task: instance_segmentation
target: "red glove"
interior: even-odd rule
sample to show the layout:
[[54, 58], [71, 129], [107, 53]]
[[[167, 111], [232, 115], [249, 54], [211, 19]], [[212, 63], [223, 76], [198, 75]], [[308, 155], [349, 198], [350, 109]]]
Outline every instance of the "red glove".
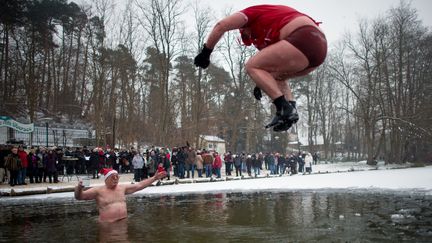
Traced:
[[158, 167], [158, 170], [157, 168], [158, 173], [163, 172], [166, 170], [162, 167]]

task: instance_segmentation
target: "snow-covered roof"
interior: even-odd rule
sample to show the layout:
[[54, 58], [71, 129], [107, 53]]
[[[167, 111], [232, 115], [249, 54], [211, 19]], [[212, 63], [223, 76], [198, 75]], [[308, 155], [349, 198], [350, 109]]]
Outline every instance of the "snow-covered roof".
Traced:
[[207, 141], [214, 142], [220, 142], [222, 143], [226, 141], [216, 136], [208, 135], [201, 135], [201, 138]]

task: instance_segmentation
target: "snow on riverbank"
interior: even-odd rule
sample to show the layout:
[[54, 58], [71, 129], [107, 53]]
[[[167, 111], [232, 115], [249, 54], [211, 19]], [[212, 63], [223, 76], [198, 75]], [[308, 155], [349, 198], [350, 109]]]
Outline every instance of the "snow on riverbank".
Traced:
[[362, 161], [358, 162], [348, 162], [330, 163], [324, 164], [326, 163], [321, 163], [317, 165], [312, 165], [313, 172], [323, 172], [352, 171], [356, 171], [371, 170], [375, 169], [380, 170], [395, 169], [406, 168], [411, 166], [413, 165], [409, 163], [399, 164], [385, 164], [384, 161], [379, 161], [376, 166], [373, 166], [367, 165], [366, 161]]
[[432, 167], [399, 169], [377, 170], [353, 172], [334, 173], [324, 174], [301, 175], [256, 179], [227, 181], [210, 183], [183, 184], [159, 187], [154, 187], [148, 188], [136, 193], [144, 195], [177, 194], [196, 193], [219, 192], [232, 192], [282, 190], [329, 189], [373, 189], [396, 190], [418, 190], [427, 191], [428, 194], [432, 195]]
[[[157, 186], [150, 187], [135, 193], [136, 196], [148, 195], [153, 196], [175, 194], [209, 193], [228, 192], [280, 191], [299, 190], [317, 190], [321, 191], [330, 190], [346, 190], [351, 192], [357, 190], [392, 190], [398, 192], [406, 192], [419, 191], [423, 192], [427, 195], [432, 195], [432, 166], [417, 168], [407, 168], [397, 169], [384, 166], [372, 167], [355, 163], [351, 165], [344, 163], [337, 164], [326, 164], [314, 166], [313, 169], [315, 174], [308, 175], [296, 174], [298, 175], [266, 178], [243, 179], [213, 182], [192, 183]], [[73, 192], [68, 192], [64, 193], [55, 193], [35, 195], [19, 197], [2, 197], [0, 200], [36, 199], [59, 198], [73, 198]]]

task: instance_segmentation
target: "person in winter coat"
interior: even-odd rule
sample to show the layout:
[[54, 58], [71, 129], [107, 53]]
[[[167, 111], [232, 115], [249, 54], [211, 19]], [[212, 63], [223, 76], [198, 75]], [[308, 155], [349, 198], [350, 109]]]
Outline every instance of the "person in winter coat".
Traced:
[[261, 162], [258, 155], [254, 154], [253, 156], [252, 154], [252, 164], [254, 172], [254, 176], [257, 177], [259, 174], [260, 176]]
[[304, 160], [305, 154], [303, 154], [299, 152], [297, 157], [298, 165], [298, 172], [303, 173], [304, 171], [304, 167], [305, 163]]
[[57, 166], [56, 168], [57, 162], [57, 157], [56, 153], [52, 150], [49, 150], [45, 160], [46, 161], [45, 166], [48, 178], [49, 178], [49, 183], [52, 183], [54, 180], [54, 183], [58, 183], [59, 181], [58, 182]]
[[242, 176], [242, 172], [241, 168], [242, 164], [242, 156], [239, 154], [238, 154], [234, 156], [234, 164], [236, 172], [236, 176], [239, 177], [237, 176]]
[[203, 163], [205, 170], [207, 179], [208, 178], [212, 176], [212, 166], [214, 158], [212, 154], [205, 151], [204, 152], [202, 156], [203, 158]]
[[293, 174], [297, 174], [297, 160], [295, 155], [293, 154], [292, 153], [289, 157], [288, 161], [290, 169], [291, 175]]
[[307, 172], [311, 173], [312, 171], [312, 169], [313, 157], [311, 153], [307, 152], [304, 159], [305, 165], [305, 172]]
[[278, 159], [278, 162], [279, 174], [282, 175], [285, 173], [286, 165], [286, 160], [284, 155], [282, 154], [281, 153]]
[[225, 170], [227, 176], [231, 176], [232, 167], [233, 163], [233, 159], [231, 151], [229, 151], [229, 152], [225, 154], [224, 158], [225, 166], [226, 167]]
[[106, 167], [108, 168], [112, 168], [117, 167], [116, 164], [117, 160], [117, 156], [114, 150], [113, 150], [109, 147], [108, 147], [104, 155], [106, 159], [105, 158], [106, 163]]
[[247, 171], [248, 175], [251, 176], [252, 160], [253, 162], [252, 156], [249, 154], [248, 154], [246, 159], [246, 163]]
[[177, 157], [178, 171], [178, 176], [180, 179], [184, 179], [185, 175], [186, 159], [187, 155], [184, 148], [179, 148], [179, 149], [176, 156]]
[[179, 177], [178, 169], [179, 165], [178, 167], [178, 162], [177, 158], [178, 148], [174, 147], [172, 151], [171, 159], [171, 163], [173, 168], [173, 172], [174, 176]]
[[193, 179], [194, 178], [196, 163], [196, 152], [193, 148], [189, 148], [187, 152], [186, 165], [187, 173], [186, 177], [189, 178], [190, 178], [190, 173]]
[[203, 159], [200, 151], [197, 151], [196, 161], [196, 165], [198, 174], [198, 177], [200, 178], [204, 177], [202, 176], [203, 168]]
[[25, 180], [27, 175], [28, 161], [28, 155], [26, 151], [24, 151], [23, 147], [19, 147], [18, 152], [21, 162], [21, 167], [18, 174], [18, 183], [21, 185], [26, 185]]
[[5, 162], [6, 157], [8, 156], [10, 151], [9, 150], [6, 146], [2, 145], [0, 145], [0, 185], [3, 184], [5, 177], [6, 173]]
[[143, 169], [145, 163], [143, 158], [139, 153], [138, 151], [134, 151], [134, 156], [132, 160], [132, 164], [134, 169], [134, 181], [137, 182], [141, 181]]
[[95, 179], [99, 179], [99, 177], [98, 172], [100, 167], [98, 166], [100, 165], [99, 152], [97, 148], [95, 148], [90, 155], [89, 162], [89, 173], [92, 174], [93, 177], [91, 178]]
[[266, 162], [271, 175], [274, 175], [275, 173], [275, 158], [273, 153], [270, 153], [266, 158]]
[[[153, 177], [156, 171], [156, 162], [154, 154], [154, 151], [150, 151], [146, 154], [148, 154], [147, 164], [146, 164], [148, 175], [149, 177]], [[152, 155], [153, 153], [153, 157]]]
[[10, 186], [12, 186], [19, 185], [18, 176], [18, 174], [22, 166], [20, 157], [18, 154], [18, 147], [12, 147], [11, 151], [12, 153], [7, 156], [6, 159], [5, 164], [5, 168], [9, 170], [10, 171], [10, 175], [9, 182]]
[[45, 171], [44, 158], [46, 155], [46, 149], [44, 148], [36, 150], [36, 152], [38, 157], [37, 164], [37, 180], [40, 184], [43, 180], [43, 178], [46, 173]]
[[171, 166], [170, 157], [168, 157], [166, 151], [165, 153], [164, 151], [160, 153], [160, 161], [162, 162], [163, 168], [164, 168], [166, 172], [166, 176], [167, 180], [170, 180], [170, 172]]
[[28, 166], [27, 171], [30, 181], [30, 183], [38, 183], [38, 162], [40, 159], [37, 155], [35, 149], [31, 149], [31, 150], [28, 155]]
[[216, 151], [214, 154], [214, 158], [213, 165], [212, 165], [215, 171], [216, 176], [217, 178], [221, 178], [221, 176], [222, 160], [220, 156]]

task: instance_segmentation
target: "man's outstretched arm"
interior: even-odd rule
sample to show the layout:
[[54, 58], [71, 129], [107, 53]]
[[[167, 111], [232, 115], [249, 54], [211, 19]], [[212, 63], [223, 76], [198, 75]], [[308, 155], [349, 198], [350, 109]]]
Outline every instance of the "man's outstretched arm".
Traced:
[[158, 172], [152, 177], [137, 183], [130, 185], [126, 185], [125, 195], [126, 194], [131, 194], [135, 192], [143, 189], [149, 186], [154, 182], [165, 177], [167, 175], [165, 171], [161, 171], [163, 172]]
[[91, 188], [85, 191], [83, 190], [84, 188], [82, 180], [79, 180], [79, 182], [75, 189], [74, 193], [75, 199], [80, 200], [89, 200], [96, 199], [97, 193], [97, 189], [95, 188]]

